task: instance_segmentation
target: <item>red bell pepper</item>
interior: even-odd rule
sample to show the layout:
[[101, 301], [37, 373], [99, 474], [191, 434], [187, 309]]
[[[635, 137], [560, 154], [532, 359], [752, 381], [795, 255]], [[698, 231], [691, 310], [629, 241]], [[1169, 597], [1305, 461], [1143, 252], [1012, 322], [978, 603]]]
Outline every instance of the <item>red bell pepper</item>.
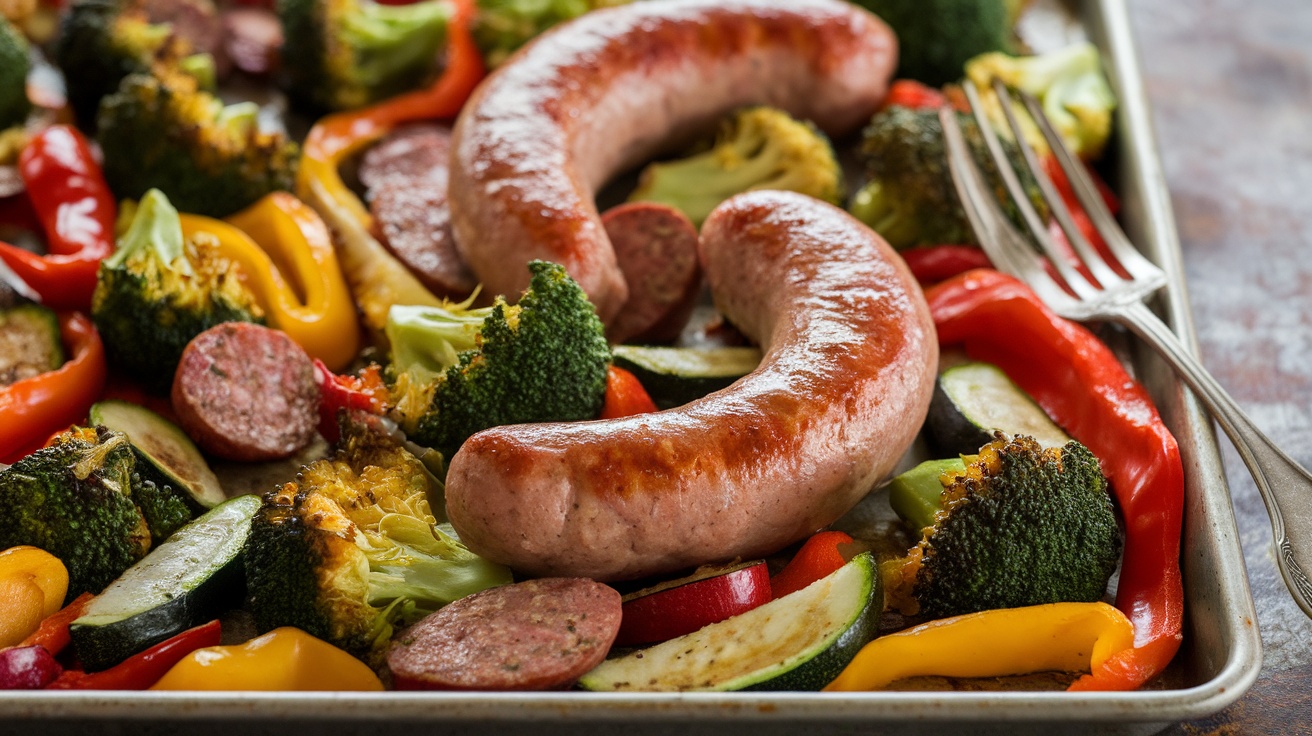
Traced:
[[899, 79], [892, 82], [883, 103], [883, 107], [898, 106], [913, 109], [936, 109], [945, 104], [946, 98], [941, 91], [917, 81], [908, 79]]
[[914, 276], [923, 286], [936, 283], [973, 269], [992, 267], [987, 255], [978, 247], [971, 245], [954, 245], [946, 244], [914, 247], [899, 252]]
[[971, 271], [926, 291], [942, 346], [962, 345], [972, 358], [996, 364], [1066, 430], [1099, 457], [1125, 519], [1127, 537], [1115, 604], [1135, 625], [1134, 647], [1115, 654], [1097, 674], [1083, 676], [1072, 685], [1071, 690], [1125, 690], [1137, 688], [1162, 671], [1174, 656], [1182, 640], [1183, 604], [1182, 580], [1179, 562], [1184, 480], [1179, 448], [1142, 386], [1129, 377], [1112, 352], [1087, 329], [1056, 316], [1024, 283], [992, 270]]
[[88, 592], [82, 594], [57, 612], [43, 620], [36, 631], [25, 639], [19, 646], [41, 646], [52, 655], [59, 655], [70, 642], [69, 626], [72, 622], [81, 616], [87, 604], [95, 597]]
[[846, 564], [846, 560], [838, 549], [840, 545], [853, 543], [852, 537], [845, 533], [837, 531], [828, 531], [815, 534], [806, 541], [786, 567], [771, 579], [772, 596], [776, 599], [802, 589], [834, 572]]
[[338, 415], [340, 410], [363, 411], [381, 415], [385, 409], [385, 402], [388, 392], [376, 365], [372, 365], [364, 370], [360, 376], [335, 375], [320, 359], [314, 359], [316, 381], [320, 390], [319, 431], [330, 442], [335, 443], [340, 437]]
[[0, 387], [0, 462], [12, 463], [41, 447], [52, 433], [82, 420], [104, 386], [107, 370], [103, 346], [91, 319], [79, 313], [66, 313], [59, 316], [62, 340], [71, 358], [58, 369], [16, 382], [6, 387]]
[[192, 628], [131, 657], [115, 666], [99, 672], [89, 673], [77, 670], [67, 670], [49, 685], [47, 689], [112, 690], [144, 690], [149, 688], [165, 675], [172, 667], [189, 654], [198, 649], [220, 645], [221, 625], [217, 619], [208, 623]]
[[604, 402], [599, 418], [604, 419], [611, 419], [658, 411], [656, 406], [636, 376], [624, 369], [612, 365], [608, 368]]
[[0, 259], [40, 295], [42, 303], [52, 308], [88, 310], [100, 262], [113, 251], [116, 203], [84, 137], [71, 126], [55, 125], [37, 134], [20, 152], [19, 167], [29, 200], [46, 236], [48, 255], [41, 256], [0, 241]]

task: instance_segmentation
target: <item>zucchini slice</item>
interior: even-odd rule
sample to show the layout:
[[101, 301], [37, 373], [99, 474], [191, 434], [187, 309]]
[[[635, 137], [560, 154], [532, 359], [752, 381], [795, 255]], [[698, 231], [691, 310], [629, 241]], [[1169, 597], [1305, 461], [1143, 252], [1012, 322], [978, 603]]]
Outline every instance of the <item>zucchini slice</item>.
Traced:
[[1061, 447], [1071, 440], [1022, 389], [1014, 384], [1001, 369], [988, 363], [968, 362], [946, 369], [938, 378], [925, 426], [930, 440], [942, 454], [973, 454], [993, 439], [993, 432], [1000, 430], [1009, 436], [1017, 434], [1032, 436], [1044, 447]]
[[194, 626], [215, 618], [221, 611], [240, 602], [244, 587], [241, 554], [250, 532], [252, 519], [262, 504], [259, 496], [247, 495], [228, 500], [181, 529], [126, 572], [89, 603], [82, 615], [70, 625], [70, 635], [77, 655], [87, 671], [102, 670]]
[[217, 478], [195, 445], [179, 427], [146, 408], [124, 401], [108, 400], [92, 405], [89, 414], [90, 422], [126, 434], [137, 453], [138, 458], [155, 470], [161, 485], [167, 485], [185, 493], [193, 507], [200, 511], [213, 508], [227, 499]]
[[721, 347], [693, 348], [619, 345], [613, 349], [614, 363], [635, 375], [659, 408], [665, 409], [684, 404], [726, 387], [755, 369], [762, 359], [762, 352], [756, 347]]
[[605, 662], [579, 680], [583, 688], [596, 691], [642, 691], [819, 690], [832, 681], [874, 635], [882, 607], [882, 588], [871, 553], [862, 553], [830, 575], [801, 590], [679, 638]]
[[50, 309], [34, 304], [22, 304], [5, 309], [0, 309], [0, 386], [5, 386], [58, 368], [65, 362], [60, 328], [56, 314]]

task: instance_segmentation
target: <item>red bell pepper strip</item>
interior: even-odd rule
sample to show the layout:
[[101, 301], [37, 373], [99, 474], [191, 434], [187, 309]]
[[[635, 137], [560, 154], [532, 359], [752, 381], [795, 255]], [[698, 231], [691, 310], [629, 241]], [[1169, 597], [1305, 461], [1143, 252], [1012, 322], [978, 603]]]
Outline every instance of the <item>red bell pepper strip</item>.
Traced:
[[340, 410], [363, 411], [374, 414], [382, 414], [385, 409], [385, 403], [388, 392], [376, 364], [366, 368], [359, 377], [334, 374], [320, 359], [314, 359], [316, 381], [320, 390], [319, 431], [329, 442], [335, 443], [340, 437], [338, 415]]
[[57, 612], [43, 620], [37, 630], [25, 639], [19, 646], [41, 646], [54, 656], [60, 654], [70, 642], [69, 626], [72, 622], [80, 617], [86, 606], [95, 596], [88, 592], [82, 594]]
[[838, 549], [839, 545], [850, 544], [854, 541], [847, 533], [836, 531], [828, 531], [815, 534], [807, 540], [784, 569], [771, 579], [772, 598], [776, 599], [802, 589], [834, 572], [843, 566], [847, 561]]
[[946, 244], [914, 247], [899, 252], [914, 276], [923, 285], [934, 284], [973, 269], [991, 267], [991, 263], [985, 253], [978, 246]]
[[611, 365], [608, 369], [603, 407], [598, 419], [612, 419], [658, 411], [656, 406], [636, 376], [624, 369]]
[[102, 342], [91, 320], [81, 313], [64, 313], [59, 315], [62, 340], [71, 359], [58, 369], [16, 382], [0, 389], [0, 462], [12, 463], [41, 446], [52, 433], [82, 420], [101, 392], [106, 379], [106, 364]]
[[56, 125], [39, 132], [20, 153], [19, 166], [29, 199], [46, 235], [48, 255], [38, 255], [0, 241], [0, 259], [40, 295], [42, 303], [54, 309], [89, 309], [100, 261], [113, 252], [116, 203], [84, 137], [71, 126]]
[[217, 619], [183, 632], [127, 659], [115, 666], [99, 672], [89, 673], [77, 670], [67, 670], [49, 685], [47, 689], [112, 690], [144, 690], [149, 688], [165, 675], [172, 667], [189, 654], [198, 649], [220, 645], [221, 625]]
[[892, 82], [883, 103], [883, 107], [899, 106], [911, 109], [937, 109], [946, 103], [946, 98], [941, 91], [917, 81], [908, 79], [899, 79]]
[[1179, 564], [1184, 478], [1179, 448], [1142, 386], [1130, 378], [1111, 351], [1087, 329], [1058, 317], [1022, 282], [992, 270], [971, 271], [926, 291], [941, 345], [963, 345], [970, 357], [997, 365], [1067, 431], [1100, 458], [1125, 520], [1127, 537], [1115, 604], [1135, 625], [1134, 647], [1115, 654], [1097, 674], [1082, 676], [1070, 690], [1130, 690], [1143, 684], [1165, 669], [1181, 644], [1183, 615], [1182, 577]]

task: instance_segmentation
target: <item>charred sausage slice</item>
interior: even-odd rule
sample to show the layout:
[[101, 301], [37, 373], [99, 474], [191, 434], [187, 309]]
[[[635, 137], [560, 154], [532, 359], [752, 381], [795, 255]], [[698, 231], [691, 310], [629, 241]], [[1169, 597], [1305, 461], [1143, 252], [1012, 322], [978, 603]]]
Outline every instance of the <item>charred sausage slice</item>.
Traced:
[[486, 590], [454, 602], [422, 620], [401, 635], [387, 657], [397, 689], [534, 690], [565, 688], [602, 662], [618, 632], [621, 616], [621, 597], [614, 589], [591, 580], [558, 578], [533, 580]]
[[458, 247], [475, 275], [491, 294], [517, 295], [528, 285], [526, 263], [537, 258], [562, 264], [583, 287], [608, 325], [624, 305], [628, 290], [594, 204], [594, 194], [612, 175], [711, 128], [728, 111], [747, 104], [768, 104], [814, 122], [831, 135], [843, 136], [870, 118], [883, 97], [896, 62], [896, 39], [882, 20], [850, 3], [831, 0], [667, 0], [637, 3], [590, 13], [537, 38], [482, 84], [460, 114], [454, 133], [451, 180], [452, 222]]
[[262, 461], [286, 458], [308, 445], [315, 435], [318, 418], [319, 391], [315, 382], [313, 363], [303, 349], [282, 332], [252, 323], [223, 323], [200, 334], [187, 345], [176, 372], [172, 390], [172, 406], [184, 431], [205, 451], [220, 458], [241, 461]]
[[532, 575], [577, 575], [603, 580], [635, 578], [716, 561], [764, 556], [840, 518], [894, 467], [917, 434], [931, 399], [938, 351], [934, 328], [922, 294], [903, 262], [878, 235], [841, 210], [800, 194], [758, 191], [730, 199], [712, 214], [702, 229], [701, 262], [719, 310], [765, 351], [758, 369], [726, 389], [673, 410], [613, 420], [504, 426], [473, 435], [451, 459], [446, 491], [448, 514], [463, 542], [479, 554]]

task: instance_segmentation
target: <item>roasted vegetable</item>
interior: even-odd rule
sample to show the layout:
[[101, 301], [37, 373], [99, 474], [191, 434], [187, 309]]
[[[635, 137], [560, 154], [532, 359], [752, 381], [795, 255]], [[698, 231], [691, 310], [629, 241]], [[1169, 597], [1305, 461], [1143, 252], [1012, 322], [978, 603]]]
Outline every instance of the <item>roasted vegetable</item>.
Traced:
[[281, 59], [290, 83], [289, 92], [317, 107], [336, 111], [360, 107], [419, 86], [436, 73], [441, 50], [445, 42], [446, 27], [453, 10], [448, 0], [424, 0], [403, 5], [385, 5], [369, 0], [277, 0], [277, 11], [286, 33]]
[[33, 304], [26, 304], [0, 310], [0, 386], [5, 386], [55, 370], [63, 364], [64, 356], [58, 319], [52, 310]]
[[220, 257], [213, 243], [200, 238], [185, 243], [177, 212], [161, 192], [152, 189], [140, 202], [128, 230], [120, 240], [115, 254], [102, 263], [91, 312], [102, 336], [109, 361], [154, 388], [168, 388], [184, 348], [193, 337], [214, 325], [230, 321], [261, 321], [262, 315], [249, 291], [242, 285], [227, 261]]
[[88, 590], [97, 593], [148, 552], [151, 538], [147, 522], [132, 498], [135, 457], [126, 436], [103, 429], [76, 429], [60, 435], [51, 446], [31, 454], [0, 473], [0, 549], [27, 544], [48, 551], [63, 562], [69, 572], [68, 599]]
[[[891, 245], [899, 249], [925, 244], [972, 244], [977, 242], [957, 196], [949, 171], [941, 123], [935, 109], [910, 109], [894, 105], [876, 115], [863, 133], [861, 152], [866, 168], [867, 183], [855, 194], [849, 208], [853, 214], [885, 237]], [[1018, 223], [1023, 222], [988, 154], [978, 128], [971, 117], [963, 114], [960, 118], [963, 132], [976, 154], [976, 159], [993, 185], [1006, 212]], [[1040, 217], [1045, 220], [1049, 211], [1035, 180], [1028, 172], [1014, 143], [1004, 140], [1003, 145], [1023, 185]]]
[[985, 53], [1011, 50], [1012, 21], [1008, 0], [855, 0], [857, 4], [874, 12], [891, 26], [898, 38], [899, 56], [898, 77], [914, 79], [936, 87], [962, 78], [964, 64], [974, 56]]
[[499, 298], [493, 307], [469, 309], [467, 303], [443, 308], [393, 307], [387, 329], [397, 381], [395, 413], [411, 439], [450, 456], [471, 434], [488, 427], [527, 422], [594, 419], [602, 408], [611, 353], [600, 321], [583, 291], [559, 265], [538, 261], [528, 264], [532, 275], [529, 288], [514, 306]]
[[254, 520], [245, 560], [250, 607], [261, 629], [293, 626], [344, 649], [373, 664], [379, 663], [393, 632], [456, 599], [491, 586], [512, 582], [509, 570], [474, 555], [437, 524], [428, 500], [435, 484], [420, 462], [385, 436], [357, 426], [347, 427], [336, 455], [305, 467], [296, 481], [268, 494]]
[[154, 187], [163, 190], [180, 210], [190, 213], [222, 218], [250, 205], [272, 191], [291, 189], [300, 148], [281, 133], [260, 131], [257, 106], [250, 102], [224, 106], [218, 98], [200, 88], [195, 78], [175, 68], [159, 68], [151, 74], [134, 74], [125, 78], [115, 93], [103, 98], [97, 119], [97, 138], [104, 153], [104, 175], [119, 197], [138, 198]]
[[477, 43], [488, 65], [494, 67], [499, 65], [521, 46], [534, 37], [557, 24], [577, 17], [596, 9], [627, 4], [633, 0], [478, 0], [478, 9], [472, 29]]
[[993, 609], [1061, 602], [1100, 601], [1119, 560], [1121, 541], [1111, 498], [1097, 459], [1083, 445], [1073, 441], [1059, 449], [1044, 450], [1032, 438], [1017, 436], [1009, 440], [1000, 433], [970, 461], [929, 462], [893, 480], [889, 502], [909, 526], [922, 531], [922, 540], [904, 557], [881, 563], [890, 608], [937, 618]]
[[637, 187], [630, 197], [630, 201], [654, 201], [670, 205], [680, 210], [699, 226], [716, 206], [732, 195], [751, 190], [766, 189], [795, 191], [834, 203], [840, 199], [842, 173], [828, 139], [811, 124], [793, 119], [781, 110], [767, 107], [753, 107], [741, 110], [725, 121], [712, 147], [708, 150], [682, 159], [649, 165], [643, 170]]
[[30, 68], [27, 42], [21, 33], [1, 15], [0, 17], [0, 130], [24, 123], [31, 106], [26, 90], [26, 78]]

